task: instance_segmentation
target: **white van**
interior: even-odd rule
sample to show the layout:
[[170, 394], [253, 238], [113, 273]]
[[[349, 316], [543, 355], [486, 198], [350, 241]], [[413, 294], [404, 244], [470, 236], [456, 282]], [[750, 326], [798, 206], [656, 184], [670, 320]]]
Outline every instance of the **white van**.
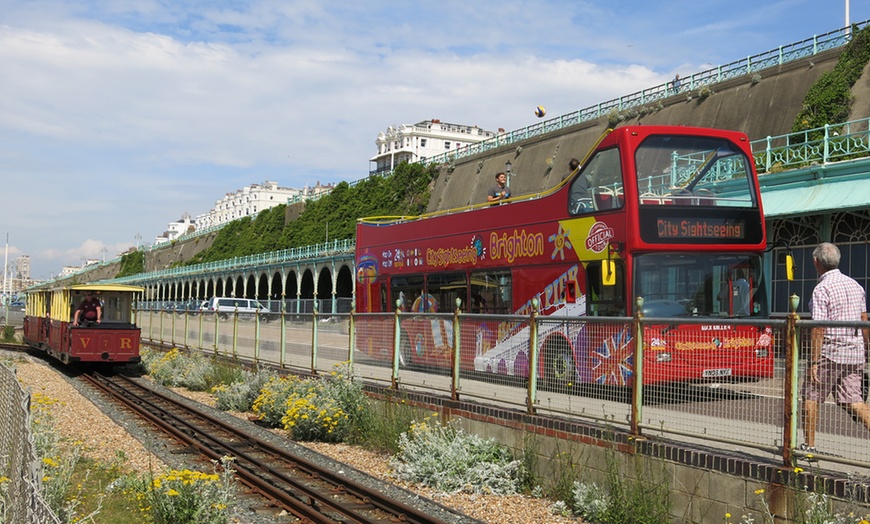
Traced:
[[[257, 314], [269, 314], [270, 310], [255, 300], [242, 298], [220, 297], [213, 297], [202, 305], [202, 311], [219, 313], [222, 318], [226, 318], [231, 314], [238, 312], [240, 316], [245, 315], [245, 316]], [[264, 319], [269, 317], [260, 317]]]

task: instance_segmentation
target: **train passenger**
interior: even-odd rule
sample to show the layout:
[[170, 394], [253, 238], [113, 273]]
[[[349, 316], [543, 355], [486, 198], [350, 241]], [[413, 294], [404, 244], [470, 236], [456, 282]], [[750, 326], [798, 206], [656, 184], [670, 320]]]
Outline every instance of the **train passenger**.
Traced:
[[100, 300], [95, 296], [93, 292], [87, 292], [86, 297], [79, 305], [74, 317], [74, 326], [78, 326], [82, 323], [87, 322], [94, 322], [98, 324], [101, 322], [102, 316], [102, 306]]

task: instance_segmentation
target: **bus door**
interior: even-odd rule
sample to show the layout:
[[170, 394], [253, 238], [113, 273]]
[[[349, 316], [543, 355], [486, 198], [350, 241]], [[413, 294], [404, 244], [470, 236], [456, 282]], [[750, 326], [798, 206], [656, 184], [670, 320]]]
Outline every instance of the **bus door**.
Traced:
[[[633, 371], [632, 348], [630, 341], [630, 322], [624, 325], [620, 323], [606, 324], [590, 323], [580, 330], [575, 339], [575, 356], [578, 376], [580, 381], [610, 385], [626, 385]], [[626, 292], [626, 273], [624, 261], [618, 259], [613, 261], [615, 265], [615, 282], [611, 285], [605, 285], [603, 275], [605, 261], [593, 261], [586, 264], [586, 312], [587, 316], [606, 317], [619, 317], [628, 315]]]
[[624, 264], [622, 260], [615, 260], [616, 276], [614, 285], [604, 285], [602, 273], [604, 261], [597, 261], [589, 262], [586, 266], [586, 288], [587, 292], [586, 303], [588, 316], [623, 316], [627, 314], [625, 293], [626, 283]]

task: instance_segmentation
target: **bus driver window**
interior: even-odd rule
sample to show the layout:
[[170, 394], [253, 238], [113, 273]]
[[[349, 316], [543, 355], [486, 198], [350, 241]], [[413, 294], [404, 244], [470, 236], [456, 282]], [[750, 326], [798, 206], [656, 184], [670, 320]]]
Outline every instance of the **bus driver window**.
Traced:
[[614, 147], [597, 153], [592, 158], [584, 167], [580, 174], [572, 181], [569, 193], [569, 213], [574, 215], [621, 208], [624, 200], [623, 183], [619, 153], [619, 149]]

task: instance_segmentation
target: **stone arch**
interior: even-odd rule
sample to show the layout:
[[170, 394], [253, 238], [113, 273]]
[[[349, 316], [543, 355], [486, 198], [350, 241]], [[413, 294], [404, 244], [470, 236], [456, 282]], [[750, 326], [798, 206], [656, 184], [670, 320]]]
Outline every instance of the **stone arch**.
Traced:
[[301, 299], [314, 299], [315, 285], [313, 272], [311, 268], [306, 268], [302, 274], [300, 285], [299, 295]]
[[346, 264], [342, 264], [336, 276], [336, 296], [342, 298], [352, 298], [354, 293], [354, 270]]
[[299, 294], [299, 275], [297, 270], [291, 270], [287, 275], [284, 285], [284, 294], [286, 298], [290, 299], [294, 299], [298, 298]]
[[247, 276], [245, 287], [245, 298], [259, 299], [258, 292], [257, 282], [255, 273]]
[[315, 289], [316, 297], [321, 300], [327, 300], [332, 298], [333, 286], [332, 273], [328, 267], [325, 267], [320, 270], [318, 277], [317, 285]]
[[332, 273], [329, 267], [324, 267], [319, 270], [317, 285], [315, 290], [318, 307], [318, 311], [326, 313], [330, 313], [334, 311], [333, 282]]
[[338, 271], [336, 278], [335, 294], [336, 298], [336, 313], [347, 313], [353, 310], [354, 298], [354, 270], [347, 264], [342, 264]]
[[269, 296], [272, 300], [278, 300], [282, 299], [284, 294], [283, 289], [283, 283], [282, 276], [280, 272], [276, 271], [272, 275], [267, 292]]
[[265, 272], [262, 272], [257, 279], [256, 288], [256, 298], [263, 300], [270, 300], [273, 298], [270, 293], [269, 278], [269, 274]]

